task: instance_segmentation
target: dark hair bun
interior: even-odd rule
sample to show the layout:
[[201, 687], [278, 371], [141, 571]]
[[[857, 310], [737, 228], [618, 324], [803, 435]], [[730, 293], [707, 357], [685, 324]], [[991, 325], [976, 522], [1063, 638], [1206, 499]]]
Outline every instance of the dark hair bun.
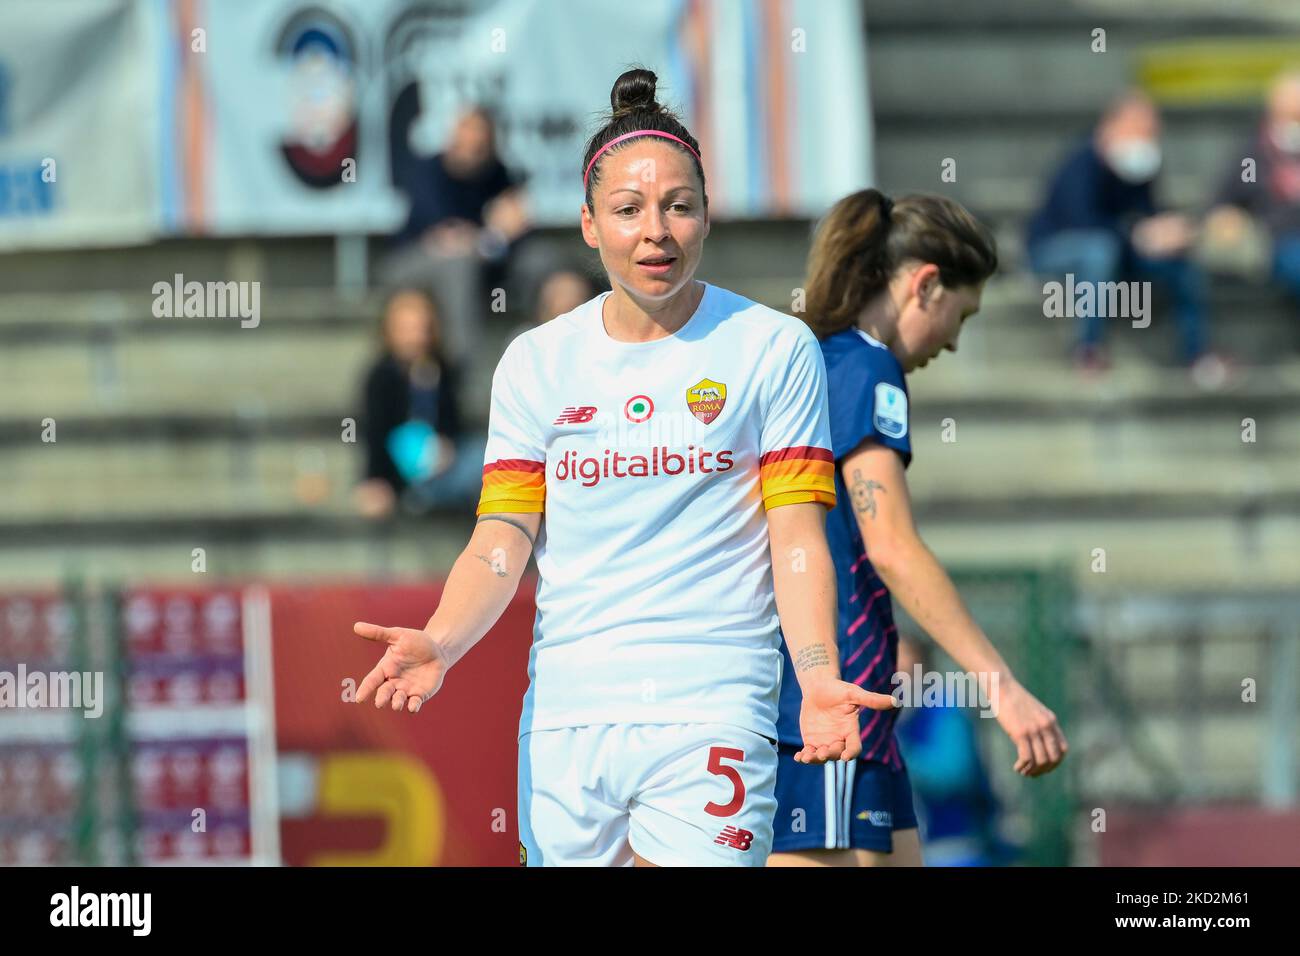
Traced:
[[615, 82], [611, 91], [611, 103], [613, 110], [613, 117], [617, 118], [638, 111], [659, 112], [662, 108], [655, 100], [657, 77], [652, 71], [638, 68], [624, 72]]

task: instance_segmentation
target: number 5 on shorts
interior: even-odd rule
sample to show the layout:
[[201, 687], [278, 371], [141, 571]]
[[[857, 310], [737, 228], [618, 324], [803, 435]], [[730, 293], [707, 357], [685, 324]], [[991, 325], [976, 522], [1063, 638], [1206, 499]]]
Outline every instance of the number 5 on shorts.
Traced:
[[734, 791], [732, 800], [724, 806], [710, 801], [704, 808], [707, 813], [720, 817], [730, 816], [738, 812], [744, 804], [745, 787], [739, 771], [734, 767], [722, 765], [721, 760], [727, 759], [743, 762], [744, 752], [740, 749], [715, 746], [709, 750], [708, 773], [727, 777], [733, 783]]

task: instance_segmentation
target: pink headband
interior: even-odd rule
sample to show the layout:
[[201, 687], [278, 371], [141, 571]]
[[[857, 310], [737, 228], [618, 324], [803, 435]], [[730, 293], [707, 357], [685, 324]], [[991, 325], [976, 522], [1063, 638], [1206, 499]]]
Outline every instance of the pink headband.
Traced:
[[624, 140], [638, 136], [656, 136], [671, 139], [686, 147], [699, 162], [700, 157], [696, 150], [679, 137], [667, 132], [652, 130], [637, 130], [616, 137], [607, 143], [597, 151], [588, 164], [584, 174], [583, 182], [585, 191], [590, 171], [593, 165], [602, 154], [616, 144]]

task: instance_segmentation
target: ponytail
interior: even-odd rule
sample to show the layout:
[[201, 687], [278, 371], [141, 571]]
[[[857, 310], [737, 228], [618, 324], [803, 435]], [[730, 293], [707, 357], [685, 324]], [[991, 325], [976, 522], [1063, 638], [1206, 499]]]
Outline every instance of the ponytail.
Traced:
[[886, 288], [900, 266], [911, 259], [937, 265], [942, 285], [951, 289], [981, 283], [997, 270], [996, 243], [990, 231], [957, 202], [937, 195], [911, 194], [894, 201], [875, 188], [858, 191], [838, 201], [819, 224], [808, 258], [805, 287], [805, 311], [801, 317], [821, 339], [853, 326], [865, 306]]

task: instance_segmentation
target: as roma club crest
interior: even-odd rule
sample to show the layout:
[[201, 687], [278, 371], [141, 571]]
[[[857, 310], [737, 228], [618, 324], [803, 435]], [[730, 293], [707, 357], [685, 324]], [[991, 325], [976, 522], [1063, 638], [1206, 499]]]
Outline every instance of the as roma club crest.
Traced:
[[706, 425], [711, 423], [721, 412], [725, 404], [727, 391], [726, 385], [706, 378], [686, 390], [686, 399], [688, 408], [694, 416]]

